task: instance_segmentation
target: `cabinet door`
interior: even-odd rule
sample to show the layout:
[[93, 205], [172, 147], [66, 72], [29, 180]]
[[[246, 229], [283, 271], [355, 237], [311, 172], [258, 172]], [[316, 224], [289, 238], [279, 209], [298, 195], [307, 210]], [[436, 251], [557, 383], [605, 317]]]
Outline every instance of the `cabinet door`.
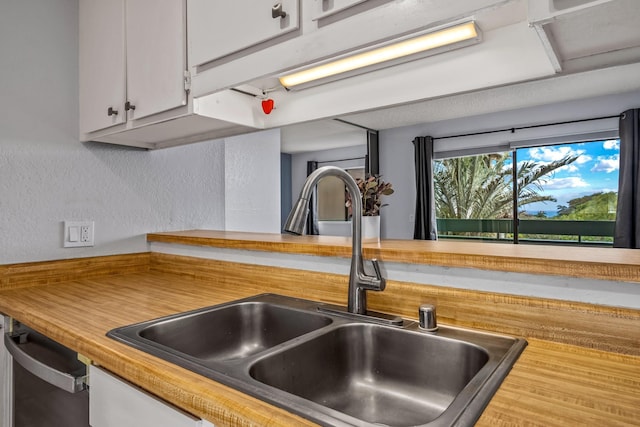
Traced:
[[314, 4], [315, 9], [313, 13], [312, 19], [320, 19], [334, 14], [342, 11], [358, 4], [359, 4], [364, 2], [368, 0], [314, 0], [315, 6]]
[[193, 417], [148, 394], [142, 390], [97, 367], [90, 365], [90, 426], [95, 427], [215, 427], [210, 423]]
[[[219, 0], [189, 0], [188, 7], [190, 55], [190, 65], [198, 65], [212, 61], [232, 53], [238, 52], [298, 29], [299, 25], [299, 0], [235, 0], [231, 1]], [[272, 17], [272, 10], [277, 5], [281, 5], [281, 10], [286, 13], [285, 17]]]
[[125, 122], [126, 116], [123, 107], [125, 96], [124, 12], [125, 12], [124, 0], [82, 0], [79, 4], [79, 105], [80, 130], [83, 134], [102, 129]]
[[136, 108], [128, 112], [129, 119], [137, 119], [184, 105], [188, 102], [184, 84], [184, 73], [186, 69], [186, 0], [126, 0], [127, 92], [127, 101]]

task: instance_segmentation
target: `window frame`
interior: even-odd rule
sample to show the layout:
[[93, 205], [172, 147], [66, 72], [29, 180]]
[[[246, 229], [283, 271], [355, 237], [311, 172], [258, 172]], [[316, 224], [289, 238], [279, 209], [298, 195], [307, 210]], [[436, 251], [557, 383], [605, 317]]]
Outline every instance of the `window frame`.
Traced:
[[[509, 241], [515, 244], [519, 244], [521, 235], [520, 226], [520, 213], [518, 207], [517, 165], [518, 160], [517, 151], [521, 149], [540, 147], [559, 146], [578, 143], [601, 142], [613, 139], [620, 140], [618, 129], [612, 130], [611, 129], [561, 135], [548, 136], [530, 139], [521, 139], [508, 142], [508, 143], [461, 148], [446, 151], [441, 150], [434, 154], [434, 162], [453, 158], [466, 157], [498, 153], [504, 153], [509, 152], [513, 166], [512, 171], [511, 184], [513, 192], [512, 202], [513, 208], [511, 230], [514, 238]], [[552, 244], [556, 245], [573, 244], [583, 245], [582, 236], [578, 234], [578, 241], [563, 243], [558, 241], [554, 242], [525, 240], [527, 244]], [[614, 243], [602, 242], [590, 243], [588, 245], [600, 245], [608, 247]], [[438, 238], [450, 238], [454, 236], [443, 236], [438, 231]], [[604, 236], [604, 234], [594, 234], [594, 236]], [[569, 219], [563, 221], [568, 224]], [[437, 218], [438, 221], [444, 218]], [[483, 237], [478, 240], [485, 240]]]

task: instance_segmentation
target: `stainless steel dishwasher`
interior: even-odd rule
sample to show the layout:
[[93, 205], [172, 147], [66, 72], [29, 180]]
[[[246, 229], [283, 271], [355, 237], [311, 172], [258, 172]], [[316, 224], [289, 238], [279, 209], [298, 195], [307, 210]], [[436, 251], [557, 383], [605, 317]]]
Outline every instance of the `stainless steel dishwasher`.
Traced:
[[77, 359], [77, 353], [35, 331], [14, 321], [11, 330], [4, 335], [5, 346], [13, 358], [13, 413], [14, 427], [89, 427], [89, 395], [85, 384], [86, 374], [86, 366]]

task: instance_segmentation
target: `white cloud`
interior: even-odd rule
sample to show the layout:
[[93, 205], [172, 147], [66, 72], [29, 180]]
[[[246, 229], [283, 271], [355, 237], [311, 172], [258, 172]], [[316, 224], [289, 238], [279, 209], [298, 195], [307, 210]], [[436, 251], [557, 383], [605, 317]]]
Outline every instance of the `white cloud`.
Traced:
[[591, 156], [583, 154], [585, 152], [582, 150], [579, 151], [583, 152], [579, 154], [581, 155], [576, 159], [575, 163], [578, 164], [584, 164], [588, 162], [593, 160], [593, 158]]
[[619, 140], [615, 139], [613, 140], [608, 140], [603, 142], [603, 148], [607, 150], [612, 150], [614, 149], [619, 150], [620, 146], [619, 144]]
[[532, 159], [545, 162], [557, 161], [562, 159], [567, 156], [570, 156], [581, 155], [576, 161], [576, 163], [581, 164], [591, 160], [591, 157], [584, 154], [586, 150], [576, 150], [572, 147], [567, 145], [562, 146], [546, 147], [535, 147], [529, 149], [529, 154]]
[[570, 173], [574, 173], [579, 171], [578, 167], [573, 164], [568, 164], [557, 169], [557, 171], [562, 171]]
[[593, 172], [602, 172], [611, 173], [619, 169], [619, 154], [614, 156], [606, 157], [598, 157], [597, 162], [594, 167], [589, 171]]
[[544, 185], [544, 190], [555, 189], [577, 188], [580, 187], [587, 187], [590, 185], [580, 177], [567, 177], [565, 178], [557, 178], [548, 180]]

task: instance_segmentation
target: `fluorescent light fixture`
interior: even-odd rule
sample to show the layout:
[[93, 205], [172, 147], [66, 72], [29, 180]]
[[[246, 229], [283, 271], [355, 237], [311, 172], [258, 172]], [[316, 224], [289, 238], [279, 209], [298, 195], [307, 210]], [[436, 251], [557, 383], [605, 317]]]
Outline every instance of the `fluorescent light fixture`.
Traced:
[[279, 78], [281, 84], [288, 89], [309, 87], [311, 82], [319, 84], [401, 63], [476, 43], [480, 41], [480, 33], [474, 21], [465, 23], [395, 41], [341, 58], [292, 73]]

